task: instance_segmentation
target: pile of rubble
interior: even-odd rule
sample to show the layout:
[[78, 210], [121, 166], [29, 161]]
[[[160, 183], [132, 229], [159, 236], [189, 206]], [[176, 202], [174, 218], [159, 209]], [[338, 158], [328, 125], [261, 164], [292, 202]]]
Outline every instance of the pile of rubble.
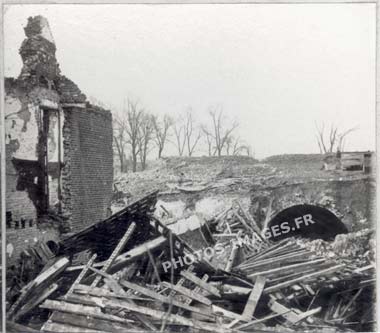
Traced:
[[220, 157], [210, 156], [185, 158], [177, 157], [169, 157], [156, 161], [151, 161], [149, 169], [143, 171], [131, 173], [124, 173], [116, 175], [114, 185], [114, 198], [115, 206], [122, 206], [124, 203], [142, 196], [146, 192], [146, 188], [154, 188], [160, 190], [160, 196], [171, 196], [201, 193], [226, 193], [249, 192], [254, 182], [264, 180], [275, 173], [276, 169], [268, 165], [259, 163], [251, 157], [243, 156], [226, 156]]
[[[306, 242], [291, 238], [274, 243], [264, 238], [260, 229], [250, 214], [237, 202], [219, 214], [201, 224], [197, 234], [177, 234], [152, 214], [158, 197], [156, 192], [137, 201], [110, 217], [62, 240], [59, 244], [55, 256], [48, 261], [40, 274], [22, 288], [16, 301], [10, 305], [8, 313], [8, 329], [15, 331], [21, 327], [26, 331], [67, 332], [183, 331], [236, 332], [242, 331], [267, 332], [315, 331], [338, 332], [371, 330], [373, 310], [368, 304], [372, 304], [375, 282], [373, 264], [358, 267], [349, 262], [337, 261]], [[197, 242], [190, 242], [195, 236], [199, 238]]]

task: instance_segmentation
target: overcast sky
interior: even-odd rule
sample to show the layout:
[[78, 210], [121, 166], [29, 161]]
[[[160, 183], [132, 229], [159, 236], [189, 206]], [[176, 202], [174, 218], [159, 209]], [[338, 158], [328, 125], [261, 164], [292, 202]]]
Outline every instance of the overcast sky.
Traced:
[[5, 76], [18, 77], [22, 64], [18, 51], [25, 36], [23, 30], [29, 16], [42, 15], [48, 19], [57, 47], [57, 56], [62, 73], [77, 83], [85, 94], [120, 109], [124, 98], [138, 99], [151, 113], [178, 113], [191, 106], [200, 122], [205, 120], [209, 106], [220, 105], [228, 117], [238, 119], [240, 123], [239, 135], [254, 148], [256, 156], [260, 158], [276, 154], [291, 153], [318, 153], [315, 135], [315, 123], [336, 124], [344, 130], [356, 126], [360, 128], [348, 138], [346, 148], [350, 150], [374, 150], [375, 143], [375, 4], [299, 4], [265, 5], [261, 4], [210, 5], [8, 5], [5, 15]]

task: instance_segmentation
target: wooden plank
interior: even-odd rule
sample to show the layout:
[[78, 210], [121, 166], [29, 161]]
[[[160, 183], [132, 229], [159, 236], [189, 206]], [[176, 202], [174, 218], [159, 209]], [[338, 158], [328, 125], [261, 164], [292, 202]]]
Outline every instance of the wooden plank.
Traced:
[[248, 275], [249, 278], [253, 278], [260, 275], [268, 275], [279, 272], [283, 272], [289, 270], [293, 270], [296, 268], [305, 267], [303, 266], [308, 266], [319, 263], [321, 263], [327, 261], [323, 258], [324, 259], [319, 259], [305, 262], [289, 265], [276, 268], [260, 272], [256, 272]]
[[237, 246], [233, 245], [232, 244], [232, 249], [226, 265], [225, 270], [226, 272], [230, 272], [233, 266], [235, 260], [238, 253], [239, 248]]
[[106, 302], [107, 306], [114, 308], [122, 308], [132, 312], [136, 312], [145, 315], [161, 320], [166, 318], [167, 322], [172, 323], [178, 324], [195, 328], [212, 332], [226, 333], [231, 331], [222, 328], [216, 325], [210, 324], [210, 323], [193, 319], [189, 319], [182, 316], [161, 311], [150, 308], [145, 307], [138, 305], [133, 305], [124, 301], [120, 300], [107, 300]]
[[119, 283], [123, 286], [127, 288], [132, 289], [140, 293], [166, 304], [171, 304], [177, 307], [182, 308], [186, 310], [204, 315], [212, 316], [212, 314], [210, 310], [208, 311], [204, 309], [201, 310], [195, 307], [187, 305], [183, 303], [173, 299], [171, 297], [167, 297], [160, 294], [152, 290], [124, 280], [121, 280]]
[[187, 297], [204, 304], [209, 306], [213, 303], [211, 301], [202, 295], [194, 291], [184, 287], [176, 285], [173, 285], [163, 280], [162, 284], [166, 287], [179, 293]]
[[247, 223], [239, 214], [235, 208], [233, 208], [233, 212], [234, 214], [238, 219], [240, 223], [244, 226], [246, 230], [250, 232], [254, 232], [253, 228], [249, 225]]
[[40, 294], [37, 298], [33, 298], [26, 303], [14, 316], [14, 320], [16, 321], [24, 315], [33, 309], [41, 303], [47, 298], [56, 290], [57, 290], [58, 286], [58, 285], [54, 283], [51, 285]]
[[[195, 293], [199, 295], [203, 295], [201, 293], [201, 288], [198, 286], [196, 286], [193, 291]], [[206, 273], [202, 278], [201, 280], [205, 282], [207, 282], [209, 277]], [[184, 302], [189, 305], [190, 305], [192, 300], [189, 298]]]
[[[198, 286], [196, 286], [192, 292], [198, 295], [203, 296], [201, 292], [201, 288]], [[192, 301], [192, 299], [190, 298], [186, 298], [185, 303], [185, 304], [190, 305]], [[207, 282], [207, 281], [209, 277], [206, 273], [202, 278], [202, 281]], [[188, 270], [186, 271], [191, 272], [192, 272], [193, 268], [193, 266], [190, 266]], [[179, 309], [178, 314], [181, 315], [182, 315], [183, 311], [182, 309]], [[180, 278], [185, 280], [183, 281], [187, 280], [183, 277]]]
[[253, 229], [259, 236], [261, 240], [265, 240], [266, 239], [261, 236], [261, 231], [258, 225], [254, 219], [250, 214], [249, 212], [245, 210], [239, 200], [236, 201], [238, 206], [242, 212], [244, 216], [251, 224]]
[[134, 248], [123, 254], [119, 255], [116, 259], [114, 263], [110, 268], [110, 271], [113, 272], [118, 270], [125, 266], [127, 263], [137, 259], [139, 257], [143, 255], [147, 252], [147, 250], [151, 251], [161, 246], [167, 242], [167, 238], [163, 236], [159, 236], [159, 237], [144, 243]]
[[277, 242], [275, 245], [271, 246], [264, 250], [259, 253], [249, 256], [248, 259], [257, 259], [262, 257], [265, 255], [271, 255], [269, 254], [275, 251], [279, 251], [282, 250], [282, 249], [290, 246], [294, 246], [296, 244], [291, 244], [288, 239], [284, 239], [284, 240]]
[[288, 321], [293, 324], [294, 324], [300, 321], [301, 319], [298, 315], [298, 314], [293, 311], [294, 310], [289, 309], [283, 305], [272, 299], [272, 300], [269, 301], [268, 305], [271, 310], [276, 313], [279, 314], [283, 317]]
[[92, 306], [87, 306], [79, 304], [74, 304], [64, 301], [48, 300], [45, 300], [45, 302], [39, 306], [42, 308], [45, 308], [51, 310], [55, 310], [67, 313], [90, 316], [96, 318], [103, 319], [109, 321], [121, 323], [126, 323], [130, 322], [130, 321], [117, 316], [102, 313], [100, 309]]
[[288, 254], [279, 256], [275, 256], [274, 258], [271, 258], [263, 260], [258, 260], [255, 262], [243, 265], [237, 268], [244, 270], [256, 268], [267, 265], [272, 265], [276, 263], [280, 264], [286, 260], [293, 260], [296, 258], [302, 258], [307, 259], [306, 255], [307, 255], [311, 254], [307, 251], [301, 251], [297, 252], [292, 252]]
[[272, 258], [275, 258], [282, 255], [297, 252], [304, 249], [301, 249], [297, 246], [293, 245], [289, 246], [284, 244], [284, 248], [279, 248], [272, 251], [266, 253], [266, 250], [263, 250], [258, 253], [263, 255], [258, 256], [257, 254], [253, 256], [248, 256], [246, 261], [245, 261], [238, 266], [238, 267], [242, 266], [246, 266], [257, 262], [263, 262]]
[[[119, 283], [109, 274], [96, 269], [90, 267], [90, 269], [106, 278], [104, 280], [107, 285], [111, 287], [112, 291], [113, 291], [122, 295], [126, 295], [125, 291], [123, 289]], [[136, 314], [136, 317], [148, 328], [154, 331], [158, 330], [157, 329], [154, 325], [150, 323], [150, 321], [143, 316]], [[128, 299], [127, 302], [131, 303], [130, 304], [134, 305], [136, 304], [132, 299]]]
[[69, 290], [66, 295], [70, 295], [78, 284], [79, 284], [86, 274], [91, 266], [92, 266], [97, 256], [97, 254], [93, 254], [93, 255], [87, 263], [74, 282], [71, 286]]
[[340, 316], [343, 317], [347, 311], [352, 305], [361, 293], [363, 290], [363, 288], [359, 289], [357, 293], [351, 298], [347, 305], [343, 308], [341, 313]]
[[119, 293], [123, 293], [123, 291], [121, 287], [115, 279], [111, 275], [100, 270], [96, 269], [92, 267], [89, 267], [89, 269], [100, 276], [104, 278], [104, 281], [106, 285], [110, 287], [113, 291]]
[[221, 287], [224, 294], [233, 293], [231, 294], [247, 295], [251, 293], [252, 289], [252, 288], [243, 287], [227, 284], [222, 284]]
[[[183, 277], [181, 277], [178, 281], [176, 285], [178, 286], [182, 286], [185, 282], [187, 280]], [[192, 272], [194, 268], [193, 264], [192, 266], [191, 264], [187, 269], [188, 272]], [[175, 296], [176, 292], [173, 290], [171, 290], [170, 294], [173, 298]]]
[[48, 321], [48, 322], [44, 324], [42, 328], [44, 331], [62, 333], [111, 333], [109, 332], [102, 331], [91, 329], [85, 329], [85, 328], [67, 324], [62, 324]]
[[305, 311], [307, 312], [302, 312], [298, 314], [299, 318], [300, 321], [305, 319], [320, 312], [322, 309], [322, 307], [318, 307], [316, 308], [311, 310]]
[[[101, 270], [101, 271], [106, 272], [108, 271], [110, 267], [114, 262], [116, 258], [120, 253], [121, 252], [132, 235], [136, 227], [136, 223], [132, 222], [123, 236], [116, 247], [115, 248], [109, 258], [105, 263]], [[92, 283], [90, 287], [96, 287], [97, 285], [100, 281], [102, 277], [99, 274]]]
[[227, 328], [231, 328], [241, 321], [243, 319], [239, 318], [237, 319], [235, 319], [228, 324], [224, 326]]
[[223, 211], [220, 213], [215, 217], [214, 218], [212, 223], [214, 224], [218, 223], [219, 220], [232, 209], [232, 207], [229, 207], [227, 208]]
[[32, 294], [36, 292], [41, 285], [45, 282], [51, 281], [53, 279], [63, 271], [69, 264], [69, 260], [65, 257], [61, 258], [55, 263], [45, 271], [38, 275], [35, 279], [30, 282], [22, 289], [20, 297], [16, 301], [8, 312], [7, 319], [12, 319], [13, 316], [18, 310], [22, 305], [25, 300]]
[[55, 311], [50, 318], [50, 320], [57, 323], [66, 324], [75, 323], [75, 326], [85, 327], [83, 328], [105, 331], [112, 332], [123, 333], [129, 330], [131, 330], [131, 326], [125, 325], [102, 319], [94, 318], [87, 315], [83, 315], [67, 313], [63, 312]]
[[212, 310], [215, 314], [220, 315], [222, 315], [227, 318], [235, 320], [236, 319], [241, 320], [241, 315], [231, 311], [225, 309], [215, 305], [212, 305]]
[[147, 300], [147, 298], [145, 298], [133, 295], [128, 295], [125, 293], [116, 293], [107, 289], [98, 287], [92, 288], [89, 286], [80, 284], [79, 286], [78, 284], [74, 290], [74, 294], [87, 295], [111, 298], [131, 299], [138, 300]]
[[82, 305], [89, 306], [93, 308], [103, 308], [105, 307], [103, 302], [101, 298], [94, 298], [89, 295], [82, 295], [76, 294], [72, 293], [74, 294], [63, 296], [65, 297], [59, 297], [55, 300], [60, 301], [65, 301], [70, 303]]
[[283, 282], [270, 287], [265, 288], [264, 291], [266, 293], [270, 293], [281, 289], [292, 285], [298, 282], [302, 282], [309, 279], [327, 274], [330, 274], [336, 271], [345, 266], [344, 264], [339, 264], [332, 267], [316, 272], [299, 277], [292, 280]]
[[242, 319], [248, 321], [252, 319], [255, 309], [264, 289], [266, 278], [262, 276], [257, 276], [255, 284], [253, 289], [250, 295], [247, 302], [242, 315]]
[[314, 267], [311, 269], [306, 269], [300, 272], [293, 273], [289, 274], [282, 275], [278, 277], [274, 278], [275, 277], [269, 278], [268, 279], [268, 283], [272, 283], [271, 284], [275, 282], [279, 283], [280, 281], [292, 279], [301, 275], [303, 275], [314, 272], [317, 270], [319, 270], [319, 267], [315, 268]]
[[44, 282], [51, 277], [56, 275], [62, 272], [69, 264], [69, 260], [65, 257], [64, 257], [60, 259], [46, 270], [40, 274], [32, 281], [35, 287], [39, 286], [40, 285]]
[[221, 295], [218, 289], [207, 283], [208, 282], [203, 281], [199, 278], [193, 274], [186, 271], [181, 271], [180, 274], [184, 277], [189, 280], [203, 289], [208, 291], [209, 292], [213, 295], [217, 297], [221, 298]]
[[34, 329], [24, 325], [19, 324], [9, 320], [6, 320], [6, 332], [13, 332], [32, 333], [43, 333], [43, 331], [37, 330]]
[[259, 319], [256, 319], [247, 323], [241, 325], [237, 327], [236, 326], [236, 330], [240, 330], [250, 328], [250, 326], [258, 324], [277, 317], [285, 314], [290, 312], [292, 310], [286, 310], [288, 311], [272, 314], [267, 316]]
[[213, 234], [213, 237], [218, 237], [216, 238], [223, 237], [232, 238], [236, 238], [238, 235], [238, 233], [232, 233], [228, 234]]

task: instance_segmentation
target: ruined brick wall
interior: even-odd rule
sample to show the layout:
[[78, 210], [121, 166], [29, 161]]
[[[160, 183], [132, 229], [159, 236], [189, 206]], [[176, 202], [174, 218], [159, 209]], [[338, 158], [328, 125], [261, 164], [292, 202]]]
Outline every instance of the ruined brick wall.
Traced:
[[[5, 132], [6, 154], [6, 203], [7, 225], [7, 264], [11, 265], [17, 262], [19, 254], [37, 241], [58, 240], [62, 232], [75, 231], [106, 217], [112, 194], [113, 169], [112, 152], [112, 118], [110, 112], [100, 108], [90, 106], [86, 101], [86, 97], [75, 83], [61, 73], [55, 56], [56, 48], [47, 20], [41, 16], [30, 17], [24, 30], [26, 37], [20, 48], [20, 55], [24, 64], [18, 78], [9, 78], [5, 80]], [[61, 192], [59, 188], [59, 178], [61, 182]], [[48, 180], [44, 177], [47, 170]], [[43, 158], [47, 156], [48, 164]], [[47, 182], [48, 194], [45, 188]]]
[[112, 194], [113, 168], [112, 139], [112, 118], [111, 113], [92, 107], [88, 105], [86, 109], [71, 108], [65, 109], [65, 123], [63, 131], [64, 159], [65, 166], [62, 171], [63, 209], [65, 216], [68, 220], [71, 231], [77, 231], [89, 225], [107, 217]]
[[[22, 82], [8, 79], [5, 84], [6, 92], [4, 108], [5, 117], [6, 187], [6, 211], [11, 227], [7, 229], [7, 265], [11, 265], [16, 262], [21, 252], [34, 244], [36, 240], [57, 240], [59, 233], [59, 226], [53, 227], [54, 231], [46, 231], [46, 227], [50, 229], [54, 226], [43, 226], [38, 223], [38, 211], [40, 195], [36, 180], [40, 175], [40, 170], [38, 164], [38, 145], [40, 126], [39, 120], [42, 103], [57, 107], [58, 97], [57, 93], [44, 87], [32, 86], [30, 90], [23, 89]], [[58, 131], [57, 126], [50, 126], [49, 131], [49, 146], [50, 150], [49, 163], [57, 163], [58, 155], [57, 139]], [[56, 202], [57, 194], [57, 188], [49, 186], [52, 205]], [[57, 180], [49, 172], [49, 178]], [[31, 222], [32, 227], [28, 226]], [[21, 227], [24, 223], [25, 228]]]

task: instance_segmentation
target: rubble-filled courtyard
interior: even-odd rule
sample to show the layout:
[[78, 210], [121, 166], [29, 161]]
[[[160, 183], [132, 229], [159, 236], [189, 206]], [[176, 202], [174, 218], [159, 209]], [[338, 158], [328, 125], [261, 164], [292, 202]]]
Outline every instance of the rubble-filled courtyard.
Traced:
[[[370, 7], [355, 15], [346, 7], [347, 21], [336, 36], [334, 21], [328, 19], [331, 8], [279, 7], [283, 20], [261, 18], [272, 13], [264, 4], [219, 4], [211, 11], [208, 5], [189, 4], [187, 13], [178, 5], [108, 5], [96, 6], [70, 6], [55, 12], [48, 5], [42, 12], [52, 19], [40, 15], [40, 7], [10, 8], [7, 24], [6, 72], [12, 74], [4, 79], [4, 121], [5, 201], [3, 247], [6, 332], [87, 333], [156, 332], [316, 332], [332, 333], [376, 331], [376, 159], [371, 120], [375, 88], [360, 76], [349, 77], [347, 67], [358, 73], [370, 72], [360, 57], [370, 57], [368, 16], [375, 17]], [[349, 38], [341, 38], [351, 25], [361, 27]], [[352, 52], [359, 64], [345, 63]], [[273, 36], [264, 32], [263, 27], [274, 31]], [[339, 65], [329, 61], [338, 55]]]
[[[374, 308], [368, 305], [374, 301], [375, 235], [367, 208], [362, 202], [348, 202], [340, 195], [332, 192], [334, 182], [348, 183], [352, 191], [359, 191], [362, 187], [373, 186], [371, 175], [364, 175], [360, 172], [328, 172], [319, 170], [321, 156], [281, 156], [262, 162], [244, 158], [173, 158], [164, 160], [154, 169], [116, 177], [113, 206], [114, 215], [60, 241], [56, 253], [43, 261], [44, 269], [24, 285], [9, 303], [8, 319], [12, 322], [25, 323], [36, 330], [55, 332], [87, 332], [164, 331], [257, 332], [343, 332], [372, 330], [374, 321]], [[295, 236], [276, 241], [266, 238], [262, 228], [280, 211], [287, 207], [310, 203], [329, 208], [344, 221], [351, 215], [344, 209], [356, 206], [356, 216], [347, 220], [348, 232], [326, 240]], [[283, 166], [289, 163], [288, 159], [297, 159], [297, 178]], [[286, 188], [287, 196], [271, 196], [272, 200], [265, 200], [265, 194], [275, 190], [281, 193]], [[42, 245], [35, 252], [44, 251]]]

